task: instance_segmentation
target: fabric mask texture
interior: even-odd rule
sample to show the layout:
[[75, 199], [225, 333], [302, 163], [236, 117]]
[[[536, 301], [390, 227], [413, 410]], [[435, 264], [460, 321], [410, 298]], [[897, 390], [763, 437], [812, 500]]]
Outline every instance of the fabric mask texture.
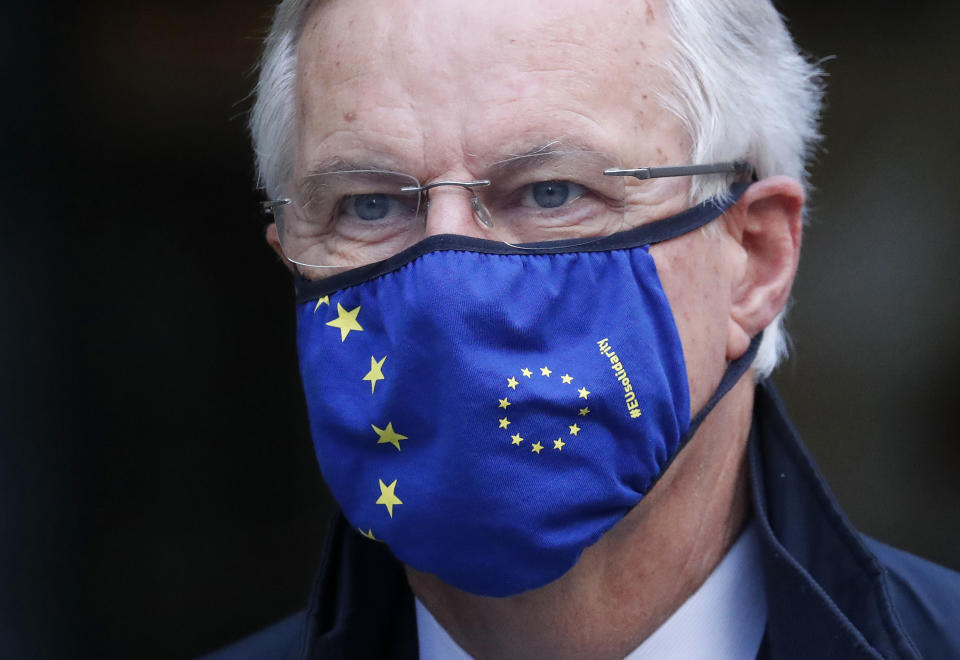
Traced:
[[671, 237], [719, 216], [733, 201], [725, 203], [708, 202], [677, 216], [585, 246], [562, 247], [544, 254], [465, 237], [433, 237], [389, 262], [319, 282], [298, 281], [298, 342], [300, 367], [317, 457], [325, 480], [349, 522], [368, 538], [387, 543], [398, 560], [471, 593], [503, 597], [541, 586], [565, 574], [584, 550], [621, 519], [650, 490], [692, 432], [688, 386], [680, 339], [648, 246], [660, 235]]

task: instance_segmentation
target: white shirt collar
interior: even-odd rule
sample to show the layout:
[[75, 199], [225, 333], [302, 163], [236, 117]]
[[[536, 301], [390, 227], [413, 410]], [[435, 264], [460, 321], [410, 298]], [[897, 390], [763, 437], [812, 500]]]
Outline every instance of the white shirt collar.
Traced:
[[696, 592], [665, 622], [631, 654], [624, 660], [675, 659], [693, 660], [723, 658], [731, 660], [756, 658], [766, 625], [767, 612], [759, 543], [754, 523], [750, 522], [727, 554]]
[[[759, 544], [754, 523], [750, 522], [727, 554], [696, 592], [635, 650], [624, 660], [693, 660], [721, 658], [732, 660], [756, 658], [766, 624], [767, 613]], [[416, 609], [420, 655], [421, 660], [470, 660], [470, 656], [458, 646], [417, 598]]]
[[419, 652], [419, 660], [471, 660], [471, 656], [461, 649], [457, 643], [451, 638], [447, 632], [435, 619], [418, 598], [415, 598]]

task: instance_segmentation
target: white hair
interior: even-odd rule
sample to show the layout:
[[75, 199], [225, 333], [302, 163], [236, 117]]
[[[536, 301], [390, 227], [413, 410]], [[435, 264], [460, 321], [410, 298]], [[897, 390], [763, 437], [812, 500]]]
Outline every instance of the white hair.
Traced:
[[[745, 161], [752, 165], [759, 179], [780, 173], [791, 177], [810, 188], [806, 166], [820, 141], [819, 120], [823, 94], [820, 68], [799, 53], [782, 19], [769, 0], [667, 0], [674, 50], [665, 65], [670, 85], [659, 94], [662, 105], [680, 119], [691, 139], [690, 161], [694, 163]], [[788, 339], [783, 327], [785, 307], [766, 329], [753, 366], [757, 379], [767, 377], [787, 353]], [[724, 193], [730, 184], [720, 176], [693, 177], [689, 201], [694, 204]]]
[[249, 125], [255, 156], [258, 184], [272, 197], [279, 196], [279, 187], [292, 174], [296, 116], [295, 109], [297, 50], [304, 23], [313, 0], [282, 0], [276, 8], [272, 24], [265, 42]]
[[[822, 99], [821, 70], [799, 53], [781, 17], [769, 0], [666, 0], [674, 49], [664, 66], [671, 84], [658, 94], [663, 107], [680, 118], [691, 139], [690, 163], [745, 161], [751, 164], [760, 178], [776, 174], [791, 176], [808, 188], [806, 165], [820, 141], [818, 127]], [[292, 172], [295, 131], [295, 93], [298, 43], [312, 0], [283, 0], [277, 7], [264, 49], [250, 122], [259, 184], [273, 197]], [[766, 330], [753, 366], [757, 379], [768, 376], [787, 353], [787, 337], [783, 327], [784, 308]], [[697, 203], [726, 191], [730, 181], [714, 176], [692, 178], [689, 202]]]

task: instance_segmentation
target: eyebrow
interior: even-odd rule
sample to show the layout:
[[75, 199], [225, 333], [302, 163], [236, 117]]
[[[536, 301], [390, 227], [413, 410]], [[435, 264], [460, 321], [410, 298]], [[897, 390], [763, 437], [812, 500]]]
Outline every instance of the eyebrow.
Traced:
[[361, 160], [347, 159], [340, 156], [333, 156], [316, 162], [306, 171], [306, 176], [322, 175], [336, 172], [353, 171], [365, 171], [394, 172], [405, 173], [400, 169], [396, 169], [389, 167], [383, 167], [381, 163], [376, 163], [371, 160]]
[[[518, 165], [530, 157], [541, 155], [546, 159], [551, 159], [558, 152], [592, 152], [603, 151], [595, 145], [573, 138], [554, 139], [524, 147], [518, 150], [508, 149], [503, 156], [483, 164], [484, 169], [499, 172], [511, 172], [514, 168], [512, 161]], [[389, 172], [403, 173], [412, 176], [402, 168], [384, 164], [382, 159], [378, 162], [371, 159], [355, 159], [338, 156], [332, 156], [317, 161], [308, 168], [306, 176], [320, 175], [338, 172], [359, 170], [364, 171]], [[479, 157], [473, 154], [467, 154], [467, 160], [478, 161]]]
[[495, 162], [488, 166], [484, 176], [490, 179], [506, 179], [515, 174], [528, 171], [533, 167], [548, 165], [551, 161], [558, 160], [565, 154], [570, 152], [587, 153], [595, 152], [604, 153], [594, 145], [579, 141], [571, 140], [554, 140], [526, 149], [518, 153], [511, 154], [508, 158]]

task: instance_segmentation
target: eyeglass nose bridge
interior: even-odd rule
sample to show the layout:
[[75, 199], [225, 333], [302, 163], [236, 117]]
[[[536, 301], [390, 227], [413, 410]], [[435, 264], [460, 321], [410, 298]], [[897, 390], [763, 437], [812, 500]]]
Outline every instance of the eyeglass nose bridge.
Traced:
[[441, 186], [456, 186], [468, 190], [472, 193], [471, 202], [472, 209], [476, 218], [482, 225], [488, 229], [493, 229], [493, 224], [492, 219], [488, 210], [480, 199], [475, 190], [477, 188], [489, 187], [491, 184], [490, 180], [482, 179], [484, 180], [464, 181], [438, 181], [419, 186], [408, 186], [401, 188], [401, 192], [412, 193], [418, 193], [424, 197], [427, 207], [429, 206], [429, 198], [427, 194], [429, 190]]

